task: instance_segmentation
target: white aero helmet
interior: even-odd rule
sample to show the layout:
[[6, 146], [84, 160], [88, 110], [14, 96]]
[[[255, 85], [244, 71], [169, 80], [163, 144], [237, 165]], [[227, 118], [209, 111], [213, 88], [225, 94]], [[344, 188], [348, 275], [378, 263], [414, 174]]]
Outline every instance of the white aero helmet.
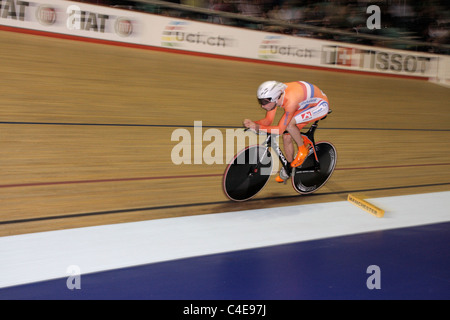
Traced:
[[281, 95], [285, 90], [287, 86], [283, 83], [276, 81], [266, 81], [260, 85], [257, 91], [257, 96], [258, 102], [262, 105], [264, 105], [271, 102], [275, 102]]

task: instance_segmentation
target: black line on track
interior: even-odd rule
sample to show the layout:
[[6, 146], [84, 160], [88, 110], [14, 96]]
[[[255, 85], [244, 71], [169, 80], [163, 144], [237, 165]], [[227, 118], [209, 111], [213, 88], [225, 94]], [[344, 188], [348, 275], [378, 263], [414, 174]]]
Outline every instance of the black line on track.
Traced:
[[[105, 215], [122, 213], [148, 211], [162, 209], [170, 209], [212, 205], [228, 204], [233, 203], [230, 199], [225, 201], [206, 202], [198, 203], [194, 203], [148, 207], [113, 210], [93, 212], [82, 213], [59, 216], [52, 216], [23, 219], [0, 221], [0, 225], [8, 225], [13, 224], [33, 222], [53, 220], [63, 219], [84, 217]], [[405, 186], [390, 187], [366, 189], [362, 189], [338, 191], [305, 195], [308, 196], [313, 196], [317, 197], [320, 196], [333, 195], [347, 193], [364, 192], [388, 190], [404, 189], [450, 185], [450, 182], [445, 182], [443, 183], [429, 184]], [[257, 202], [270, 200], [296, 198], [301, 195], [289, 195], [287, 196], [282, 196], [259, 198], [248, 201], [250, 202]]]
[[[183, 125], [175, 125], [153, 124], [137, 124], [115, 123], [81, 123], [59, 122], [22, 122], [4, 121], [0, 121], [0, 124], [25, 125], [46, 125], [69, 126], [94, 126], [117, 127], [153, 127], [176, 128], [194, 128], [199, 126], [182, 124]], [[377, 131], [412, 131], [449, 132], [450, 129], [431, 129], [409, 128], [345, 128], [333, 127], [325, 128], [327, 127], [322, 127], [318, 129], [329, 130], [354, 130]], [[203, 125], [200, 127], [209, 128], [223, 128], [238, 129], [243, 127], [241, 126], [210, 125]]]

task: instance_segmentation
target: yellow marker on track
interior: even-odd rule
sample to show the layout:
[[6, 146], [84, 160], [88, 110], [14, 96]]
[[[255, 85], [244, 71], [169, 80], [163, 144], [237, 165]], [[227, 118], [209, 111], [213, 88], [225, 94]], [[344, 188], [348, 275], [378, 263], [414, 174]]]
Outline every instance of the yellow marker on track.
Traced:
[[379, 208], [372, 204], [364, 200], [361, 196], [357, 196], [350, 194], [349, 194], [347, 200], [358, 207], [366, 211], [379, 218], [383, 217], [384, 215], [384, 210], [380, 208]]

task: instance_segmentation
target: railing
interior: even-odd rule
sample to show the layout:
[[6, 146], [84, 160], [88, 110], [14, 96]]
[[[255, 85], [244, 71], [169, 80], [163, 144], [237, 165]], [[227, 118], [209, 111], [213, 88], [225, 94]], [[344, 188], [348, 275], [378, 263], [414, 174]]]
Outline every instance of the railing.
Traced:
[[[344, 42], [367, 44], [371, 44], [383, 47], [395, 48], [416, 51], [431, 51], [446, 54], [450, 54], [450, 45], [419, 41], [411, 39], [401, 38], [394, 38], [383, 36], [361, 33], [352, 32], [304, 24], [294, 24], [279, 20], [272, 20], [263, 18], [247, 16], [235, 13], [225, 12], [190, 6], [157, 0], [141, 0], [133, 2], [138, 3], [132, 9], [158, 14], [175, 16], [182, 18], [226, 24], [238, 27], [250, 28], [272, 32], [275, 30], [295, 30], [299, 31], [298, 35]], [[95, 0], [90, 2], [95, 3]]]

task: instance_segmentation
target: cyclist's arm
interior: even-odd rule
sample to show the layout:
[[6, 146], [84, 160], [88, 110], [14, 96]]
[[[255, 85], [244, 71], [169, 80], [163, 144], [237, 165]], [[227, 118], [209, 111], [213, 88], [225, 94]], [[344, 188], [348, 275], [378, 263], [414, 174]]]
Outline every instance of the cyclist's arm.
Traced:
[[255, 121], [255, 123], [261, 126], [270, 126], [274, 120], [276, 112], [276, 108], [272, 109], [274, 110], [268, 111], [267, 110], [266, 114], [265, 118], [257, 121]]
[[[281, 118], [277, 126], [264, 125], [264, 124], [256, 122], [260, 125], [258, 130], [268, 131], [266, 132], [273, 133], [282, 134], [286, 129], [287, 126], [292, 119], [294, 115], [296, 108], [295, 104], [292, 108], [286, 107], [285, 110], [286, 110], [284, 114]], [[292, 109], [295, 111], [288, 111]]]

